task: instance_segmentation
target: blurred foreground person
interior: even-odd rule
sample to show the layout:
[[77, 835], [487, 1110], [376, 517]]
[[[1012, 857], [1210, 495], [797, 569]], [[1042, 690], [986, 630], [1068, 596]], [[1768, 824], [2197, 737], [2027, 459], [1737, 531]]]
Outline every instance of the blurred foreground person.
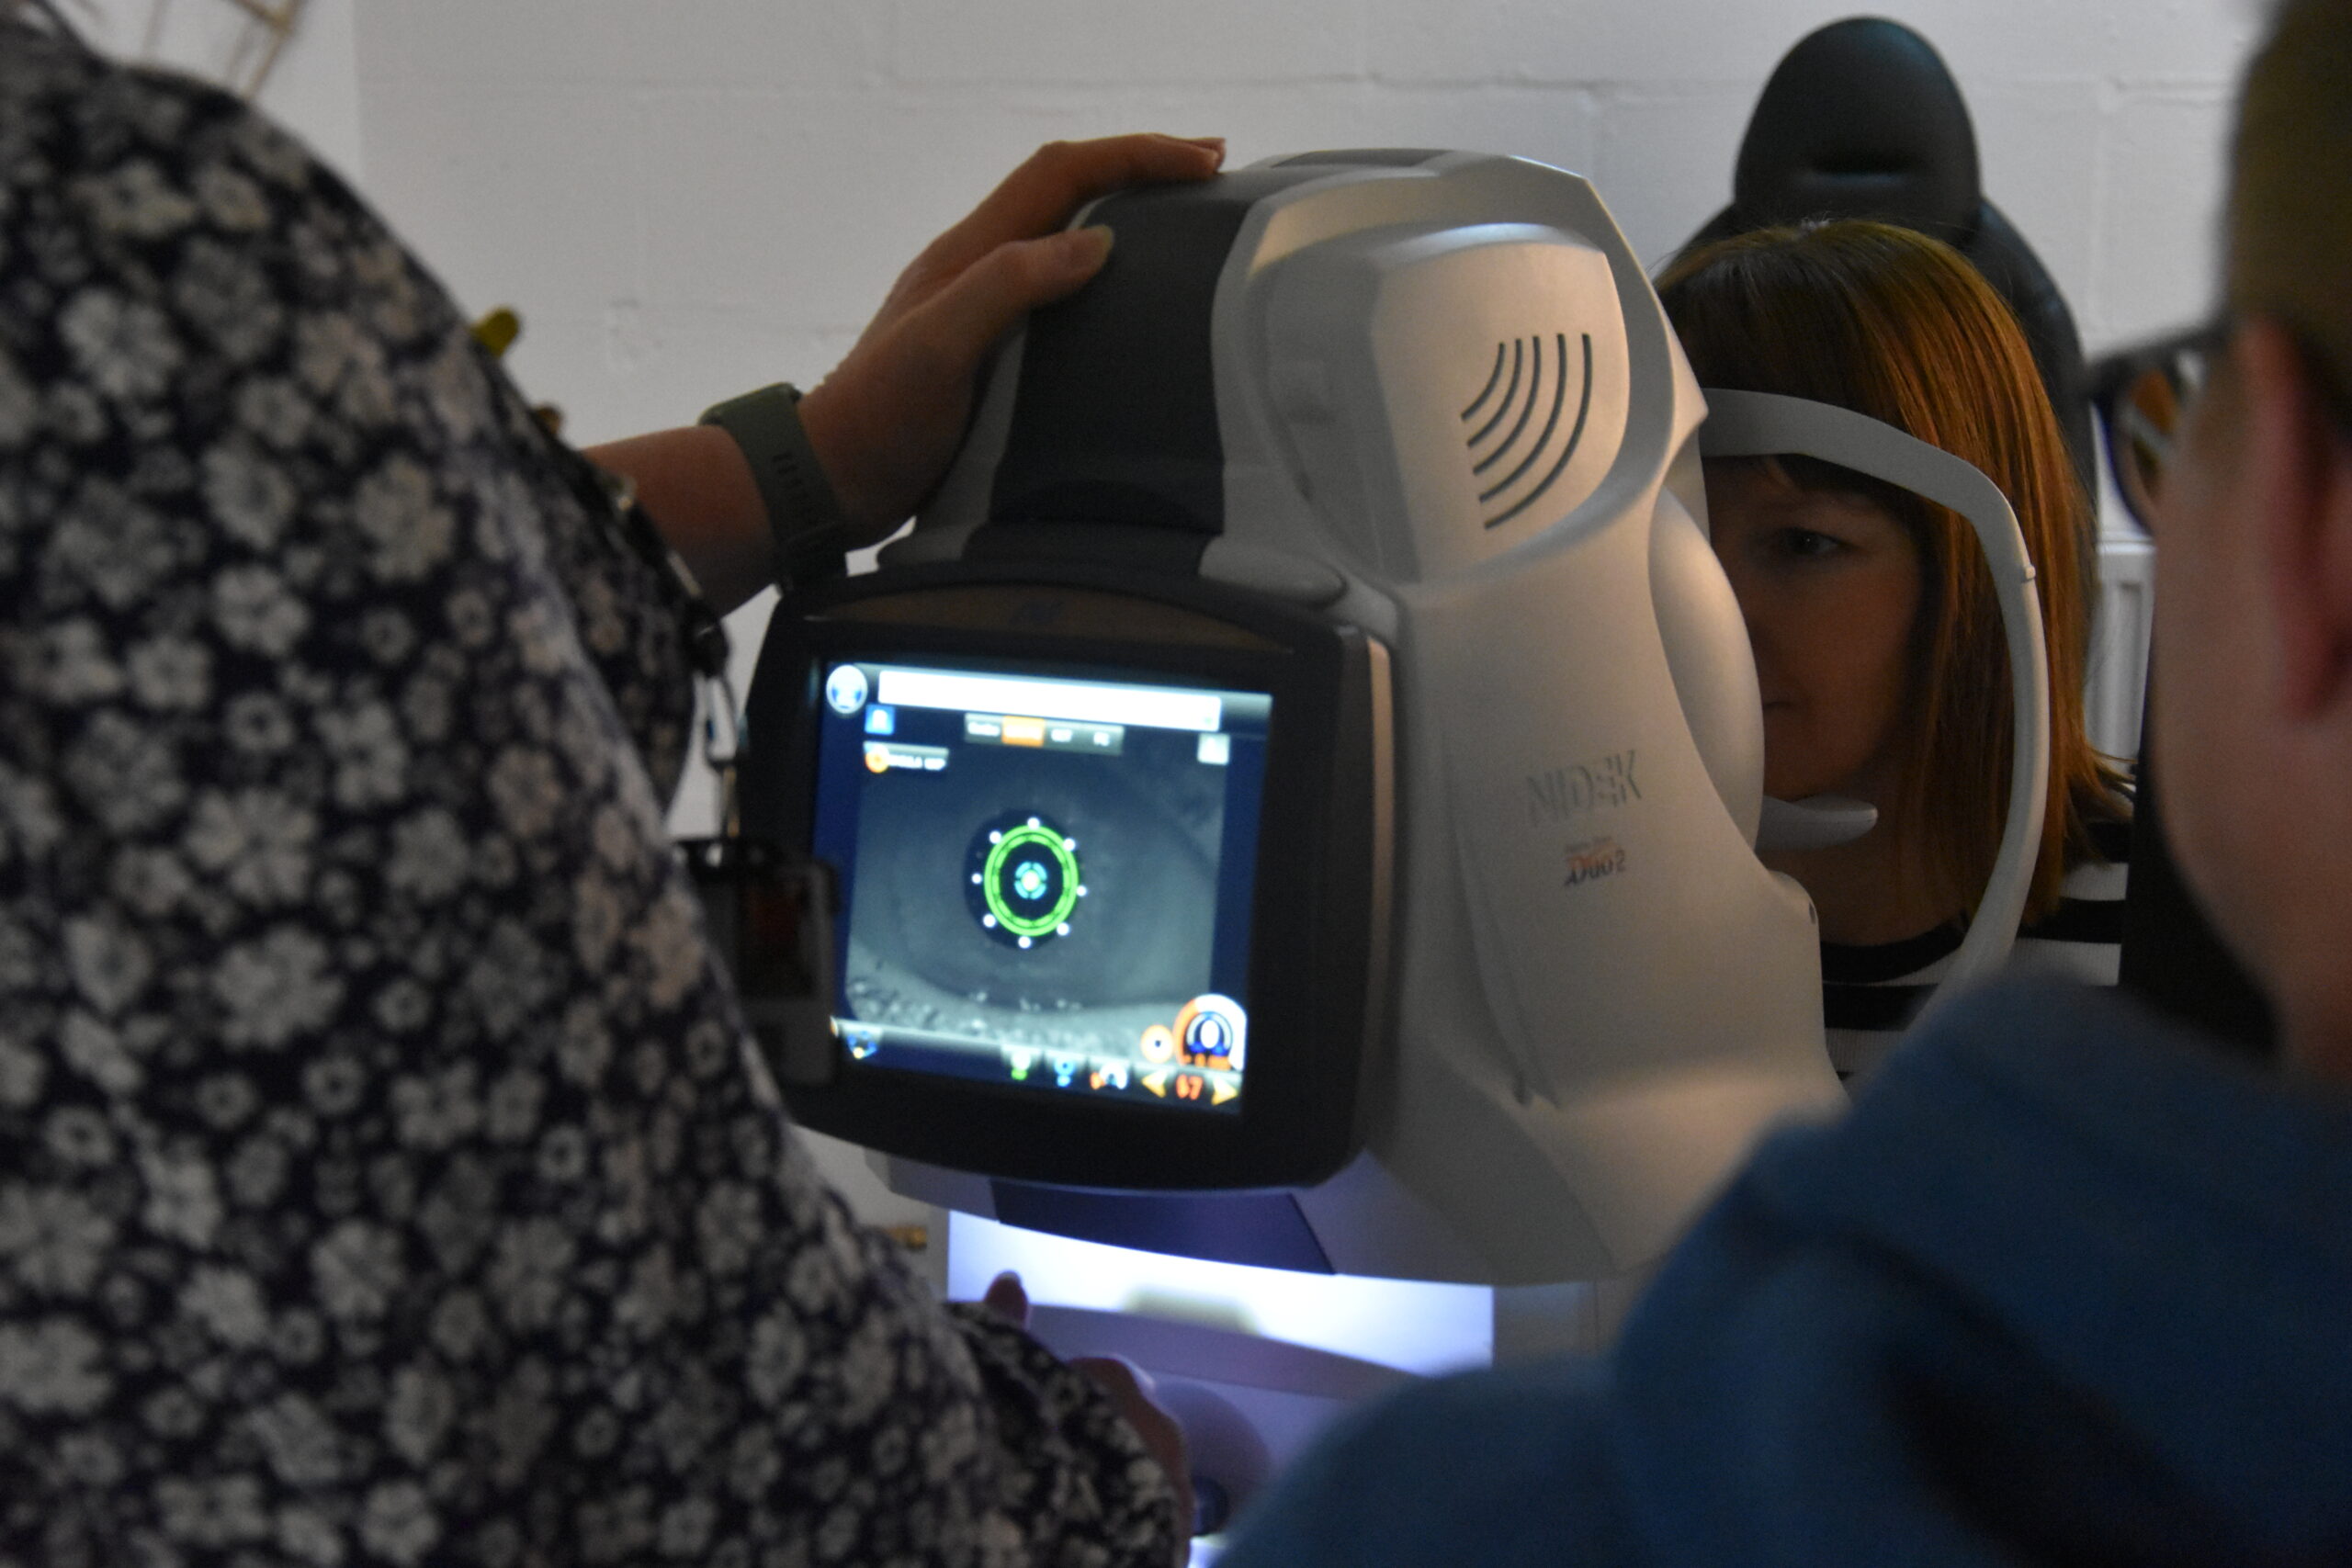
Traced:
[[[1168, 1564], [1181, 1547], [1179, 1487], [1096, 1381], [1055, 1360], [997, 1312], [937, 1308], [891, 1245], [855, 1225], [788, 1134], [662, 821], [686, 746], [695, 596], [609, 475], [553, 440], [474, 343], [442, 289], [331, 174], [240, 103], [187, 81], [119, 69], [0, 6], [0, 1564]], [[1123, 183], [1210, 174], [1215, 146], [1129, 137], [1042, 152], [911, 268], [849, 361], [806, 400], [606, 449], [722, 608], [791, 566], [882, 533], [928, 491], [957, 439], [981, 354], [1024, 309], [1076, 289], [1104, 259], [1101, 234], [1057, 232], [1080, 201]], [[746, 463], [745, 440], [802, 465], [791, 487]]]

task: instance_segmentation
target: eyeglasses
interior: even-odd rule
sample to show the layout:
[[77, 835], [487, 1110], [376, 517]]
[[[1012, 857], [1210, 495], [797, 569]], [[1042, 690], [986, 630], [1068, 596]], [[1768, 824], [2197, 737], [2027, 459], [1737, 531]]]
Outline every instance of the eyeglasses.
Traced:
[[[2119, 493], [2140, 528], [2153, 535], [2155, 502], [2190, 412], [2231, 339], [2236, 321], [2226, 316], [2199, 326], [2102, 357], [2089, 367], [2090, 398], [2104, 432], [2110, 469]], [[2289, 329], [2309, 385], [2339, 429], [2352, 436], [2352, 397], [2312, 337]]]
[[2191, 409], [2207, 384], [2210, 372], [2226, 346], [2234, 323], [2224, 318], [2103, 357], [2090, 367], [2091, 401], [2102, 426], [2111, 473], [2119, 494], [2140, 528], [2153, 534], [2155, 500]]

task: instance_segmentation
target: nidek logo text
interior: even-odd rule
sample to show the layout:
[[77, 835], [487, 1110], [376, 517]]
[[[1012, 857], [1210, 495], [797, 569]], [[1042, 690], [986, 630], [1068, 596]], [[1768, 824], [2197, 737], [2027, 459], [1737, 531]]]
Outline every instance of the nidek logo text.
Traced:
[[1527, 776], [1528, 825], [1535, 827], [1569, 822], [1599, 808], [1623, 807], [1642, 797], [1635, 773], [1635, 750], [1630, 750]]

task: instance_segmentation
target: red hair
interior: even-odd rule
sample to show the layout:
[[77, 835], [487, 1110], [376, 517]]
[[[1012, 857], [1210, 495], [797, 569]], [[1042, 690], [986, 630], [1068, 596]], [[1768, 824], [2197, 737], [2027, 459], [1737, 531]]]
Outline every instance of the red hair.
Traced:
[[[2088, 507], [2024, 335], [2004, 300], [1964, 257], [1932, 237], [1884, 223], [1846, 220], [1735, 235], [1677, 258], [1659, 278], [1659, 292], [1702, 386], [1780, 393], [1850, 408], [1968, 460], [1991, 477], [2013, 506], [2036, 570], [2052, 680], [2050, 804], [2026, 919], [2053, 912], [2067, 865], [2097, 855], [2088, 824], [2129, 814], [2118, 772], [2090, 746], [2083, 724], [2089, 563], [2083, 558]], [[1819, 461], [1789, 457], [1778, 463], [1798, 486], [1857, 494], [1888, 510], [1912, 531], [1921, 548], [1925, 592], [1914, 640], [1902, 750], [1904, 817], [1918, 825], [1933, 895], [1973, 911], [1996, 857], [2007, 812], [2012, 750], [2012, 691], [1997, 597], [1972, 525], [1958, 514], [1897, 488]]]

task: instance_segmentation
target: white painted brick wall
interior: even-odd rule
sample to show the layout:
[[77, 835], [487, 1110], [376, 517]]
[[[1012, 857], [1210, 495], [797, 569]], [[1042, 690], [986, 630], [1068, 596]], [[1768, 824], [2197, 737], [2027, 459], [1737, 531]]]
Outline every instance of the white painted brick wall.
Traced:
[[[536, 394], [564, 404], [589, 440], [681, 419], [735, 387], [822, 374], [914, 249], [1039, 141], [1140, 126], [1229, 136], [1235, 159], [1345, 143], [1452, 145], [1533, 155], [1592, 174], [1642, 255], [1659, 260], [1726, 197], [1735, 145], [1765, 73], [1797, 36], [1856, 7], [1845, 0], [350, 0], [356, 8], [359, 115], [368, 189], [469, 305], [517, 304], [529, 326], [516, 366]], [[1952, 62], [1977, 118], [1988, 189], [2044, 254], [2096, 348], [2195, 314], [2204, 306], [2228, 86], [2259, 19], [2254, 0], [1900, 0], [1885, 8], [1925, 31]]]

